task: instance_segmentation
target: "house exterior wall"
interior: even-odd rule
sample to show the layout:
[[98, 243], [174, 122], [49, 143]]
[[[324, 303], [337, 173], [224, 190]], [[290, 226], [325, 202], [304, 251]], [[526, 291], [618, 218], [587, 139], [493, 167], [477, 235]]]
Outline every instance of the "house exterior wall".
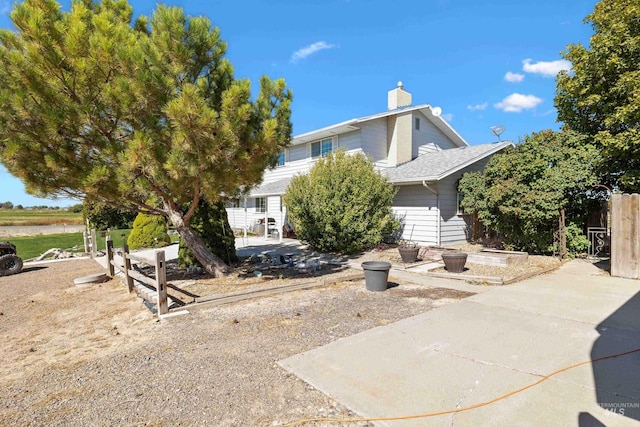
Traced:
[[387, 118], [381, 118], [379, 119], [373, 120], [363, 125], [360, 131], [361, 147], [362, 151], [367, 155], [370, 156], [376, 167], [380, 168], [387, 167]]
[[433, 245], [437, 244], [438, 215], [438, 200], [436, 195], [421, 185], [408, 185], [396, 187], [398, 190], [393, 200], [393, 204], [392, 209], [395, 215], [400, 218], [404, 225], [401, 239], [410, 240], [425, 245]]
[[[418, 155], [425, 154], [429, 152], [438, 151], [451, 148], [455, 148], [455, 146], [447, 136], [442, 133], [421, 111], [414, 111], [412, 121], [413, 126], [412, 139], [412, 159], [415, 159]], [[420, 130], [415, 129], [415, 119], [420, 119]]]
[[[434, 151], [456, 148], [455, 144], [442, 132], [419, 109], [387, 117], [372, 119], [359, 124], [362, 128], [333, 137], [333, 150], [343, 149], [350, 153], [362, 152], [370, 157], [377, 169], [384, 169], [414, 159], [419, 155]], [[429, 187], [437, 192], [437, 195], [420, 184], [404, 185], [398, 186], [398, 191], [393, 201], [393, 212], [404, 220], [403, 239], [415, 241], [423, 245], [442, 245], [458, 243], [466, 240], [469, 234], [471, 217], [457, 213], [457, 181], [464, 172], [483, 169], [489, 159], [485, 159], [436, 183], [430, 183]], [[277, 228], [281, 230], [286, 218], [286, 210], [279, 195], [266, 197], [267, 212], [257, 212], [256, 198], [247, 198], [245, 209], [244, 200], [240, 202], [240, 207], [227, 207], [230, 226], [237, 229], [245, 227], [251, 230], [258, 221], [267, 217], [276, 219]], [[308, 172], [318, 160], [311, 157], [310, 142], [288, 147], [285, 154], [285, 165], [265, 171], [263, 183], [267, 184]], [[415, 129], [415, 118], [420, 119], [420, 129]]]
[[449, 245], [468, 241], [472, 235], [472, 219], [471, 215], [459, 215], [457, 211], [457, 182], [465, 172], [482, 171], [490, 158], [486, 158], [470, 166], [447, 177], [439, 182], [440, 212], [441, 210], [441, 246]]
[[[310, 170], [317, 160], [311, 157], [310, 143], [289, 146], [286, 150], [285, 159], [285, 165], [266, 170], [264, 174], [263, 184], [274, 182], [283, 179], [306, 173]], [[361, 131], [359, 130], [333, 137], [333, 150], [343, 149], [350, 153], [362, 151], [361, 136]]]

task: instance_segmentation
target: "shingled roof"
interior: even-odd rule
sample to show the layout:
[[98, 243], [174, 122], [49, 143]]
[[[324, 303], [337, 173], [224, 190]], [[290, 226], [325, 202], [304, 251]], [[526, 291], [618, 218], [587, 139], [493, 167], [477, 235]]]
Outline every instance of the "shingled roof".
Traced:
[[419, 156], [413, 160], [397, 166], [393, 168], [386, 169], [384, 173], [389, 179], [390, 183], [405, 183], [425, 181], [438, 181], [484, 158], [513, 145], [511, 141], [493, 143], [450, 149], [428, 153]]
[[284, 194], [286, 189], [290, 182], [292, 177], [281, 179], [280, 180], [260, 185], [260, 186], [253, 189], [250, 194], [251, 197], [262, 197], [272, 195], [280, 195]]

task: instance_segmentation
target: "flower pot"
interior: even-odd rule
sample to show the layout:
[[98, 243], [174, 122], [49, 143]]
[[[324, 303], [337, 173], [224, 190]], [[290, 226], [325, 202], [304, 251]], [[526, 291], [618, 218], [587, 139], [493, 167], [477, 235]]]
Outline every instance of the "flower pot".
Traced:
[[446, 270], [452, 273], [461, 273], [464, 271], [464, 267], [466, 263], [467, 257], [467, 253], [443, 253], [442, 258], [444, 262]]
[[391, 263], [379, 261], [370, 261], [361, 263], [365, 276], [365, 284], [368, 291], [383, 291], [387, 289], [388, 285], [388, 275], [391, 267]]
[[399, 252], [403, 263], [412, 263], [416, 261], [418, 256], [418, 253], [420, 248], [418, 247], [398, 247]]

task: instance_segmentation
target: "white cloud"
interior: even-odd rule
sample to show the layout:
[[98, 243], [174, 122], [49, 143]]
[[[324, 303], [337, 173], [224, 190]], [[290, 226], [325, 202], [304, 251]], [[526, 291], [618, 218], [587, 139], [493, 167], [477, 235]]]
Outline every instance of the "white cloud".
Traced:
[[505, 74], [504, 79], [505, 81], [515, 83], [523, 81], [525, 77], [523, 74], [515, 73], [509, 71]]
[[526, 109], [530, 109], [534, 108], [543, 102], [543, 100], [533, 95], [525, 95], [517, 93], [513, 93], [502, 100], [501, 102], [494, 104], [495, 108], [502, 110], [506, 112], [520, 112]]
[[531, 59], [524, 59], [523, 62], [523, 71], [530, 73], [539, 74], [543, 75], [545, 77], [555, 77], [562, 69], [567, 71], [571, 70], [571, 63], [565, 59], [553, 61], [540, 61], [533, 63]]
[[473, 111], [485, 110], [487, 108], [488, 104], [486, 101], [485, 103], [474, 105], [468, 105], [467, 108], [468, 110]]
[[319, 51], [327, 49], [331, 49], [336, 47], [336, 45], [330, 44], [324, 41], [318, 41], [300, 49], [294, 52], [291, 57], [290, 62], [296, 62], [309, 56]]
[[454, 118], [454, 115], [451, 113], [446, 113], [441, 115], [447, 122], [452, 122]]

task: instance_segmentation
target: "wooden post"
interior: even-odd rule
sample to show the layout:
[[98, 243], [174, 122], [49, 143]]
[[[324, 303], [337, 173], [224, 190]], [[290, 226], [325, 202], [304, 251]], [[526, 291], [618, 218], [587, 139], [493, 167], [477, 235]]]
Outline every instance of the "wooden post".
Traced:
[[88, 254], [90, 252], [89, 243], [89, 233], [86, 229], [83, 233], [84, 251], [84, 252]]
[[95, 229], [91, 229], [91, 255], [94, 259], [97, 255], [97, 244], [96, 233], [96, 229], [94, 228]]
[[565, 212], [564, 208], [560, 208], [559, 229], [559, 256], [561, 260], [565, 259], [567, 254], [566, 238], [565, 217]]
[[158, 251], [156, 254], [155, 266], [156, 274], [157, 304], [158, 314], [159, 316], [168, 313], [167, 288], [166, 272], [165, 257], [165, 251]]
[[131, 269], [131, 262], [128, 257], [129, 251], [128, 245], [124, 243], [122, 250], [125, 277], [129, 293], [133, 292], [134, 287], [133, 284], [133, 278], [128, 274]]
[[114, 266], [112, 263], [114, 258], [113, 253], [113, 241], [109, 238], [111, 237], [107, 236], [106, 243], [106, 251], [107, 261], [108, 275], [110, 278], [114, 278], [115, 272]]

